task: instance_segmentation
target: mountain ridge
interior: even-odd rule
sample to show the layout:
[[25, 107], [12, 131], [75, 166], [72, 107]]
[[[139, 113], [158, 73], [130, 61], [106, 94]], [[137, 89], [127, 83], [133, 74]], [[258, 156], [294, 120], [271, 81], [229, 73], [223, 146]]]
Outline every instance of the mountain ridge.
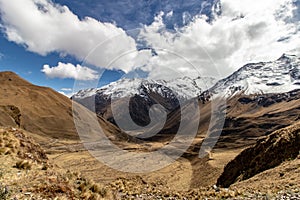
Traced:
[[238, 93], [251, 94], [285, 93], [296, 89], [300, 89], [300, 58], [295, 55], [283, 54], [281, 57], [274, 61], [251, 63], [246, 64], [227, 77], [218, 81], [211, 77], [198, 77], [194, 79], [186, 77], [179, 78], [168, 81], [161, 80], [153, 81], [155, 80], [131, 79], [121, 79], [100, 88], [81, 90], [71, 97], [74, 99], [83, 99], [98, 94], [107, 96], [109, 98], [119, 98], [137, 95], [140, 94], [139, 88], [144, 85], [145, 86], [152, 84], [162, 85], [169, 88], [181, 99], [188, 99], [197, 96], [221, 96], [230, 97]]
[[[221, 96], [225, 98], [228, 104], [226, 121], [223, 134], [227, 135], [230, 132], [236, 133], [240, 131], [251, 136], [256, 132], [256, 136], [263, 134], [265, 129], [262, 127], [267, 127], [273, 124], [277, 127], [281, 128], [290, 124], [284, 119], [282, 119], [282, 124], [268, 122], [268, 109], [276, 109], [277, 106], [282, 106], [285, 113], [287, 113], [289, 109], [279, 102], [289, 102], [293, 100], [297, 100], [299, 92], [296, 91], [300, 89], [299, 81], [300, 83], [300, 57], [285, 54], [275, 61], [254, 63], [250, 63], [244, 66], [226, 78], [222, 79], [205, 91], [198, 90], [199, 95], [200, 107], [207, 112], [212, 112], [205, 104], [211, 105], [210, 101]], [[123, 79], [99, 89], [92, 89], [82, 90], [71, 98], [80, 103], [116, 125], [113, 115], [117, 113], [118, 117], [122, 117], [122, 106], [129, 106], [130, 114], [134, 122], [140, 125], [145, 126], [150, 123], [149, 112], [150, 107], [155, 104], [160, 104], [166, 109], [168, 116], [171, 120], [167, 120], [166, 125], [162, 131], [165, 133], [176, 132], [178, 125], [175, 124], [180, 123], [180, 99], [169, 90], [167, 81], [161, 81], [159, 86], [158, 82], [144, 81], [151, 87], [138, 87], [130, 88], [130, 83], [135, 82], [136, 80], [131, 81]], [[265, 116], [259, 116], [259, 122], [256, 126], [250, 121], [255, 119], [250, 115], [244, 119], [233, 113], [239, 113], [238, 109], [233, 105], [236, 105], [246, 113], [254, 112], [259, 112], [257, 108], [263, 107], [266, 111]], [[200, 132], [207, 131], [207, 122], [209, 114], [206, 113], [200, 121], [202, 126], [199, 125]], [[246, 133], [248, 131], [233, 128], [231, 124], [241, 124], [242, 120], [250, 130], [250, 134]], [[129, 93], [129, 105], [121, 99]], [[287, 119], [294, 120], [294, 110], [288, 115]], [[244, 84], [249, 79], [251, 81], [256, 80], [256, 83]], [[139, 78], [136, 82], [143, 86], [143, 81]], [[111, 107], [118, 108], [116, 112], [112, 112]], [[283, 86], [279, 84], [275, 84], [274, 80], [283, 83]], [[277, 114], [270, 114], [278, 117], [279, 112], [273, 112]], [[185, 85], [178, 81], [179, 85]], [[181, 80], [186, 81], [183, 77]], [[297, 101], [294, 105], [298, 105]]]
[[241, 93], [249, 95], [256, 94], [282, 93], [291, 91], [296, 89], [300, 89], [300, 57], [293, 55], [283, 54], [280, 58], [275, 61], [252, 63], [247, 64], [242, 67], [227, 77], [218, 81], [215, 85], [206, 91], [199, 96], [207, 96], [215, 98], [219, 96], [227, 97], [228, 98]]
[[[47, 140], [56, 140], [60, 139], [65, 140], [79, 141], [79, 137], [77, 131], [77, 127], [75, 125], [72, 107], [75, 102], [73, 102], [67, 97], [50, 88], [38, 86], [32, 84], [20, 77], [15, 72], [0, 72], [0, 120], [0, 126], [10, 126], [24, 129], [35, 134], [36, 138], [47, 145]], [[105, 133], [117, 140], [127, 137], [122, 131], [99, 116], [98, 120]], [[86, 116], [90, 115], [83, 106], [80, 106], [76, 104], [78, 109], [87, 115]]]

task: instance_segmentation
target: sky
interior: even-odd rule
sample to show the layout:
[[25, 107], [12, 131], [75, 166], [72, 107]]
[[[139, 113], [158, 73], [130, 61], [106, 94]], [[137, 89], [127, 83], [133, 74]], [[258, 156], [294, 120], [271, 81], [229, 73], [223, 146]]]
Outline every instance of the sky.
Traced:
[[191, 0], [187, 1], [183, 0], [87, 0], [83, 1], [75, 0], [0, 0], [0, 71], [13, 71], [34, 84], [50, 87], [69, 96], [74, 92], [74, 85], [82, 85], [82, 88], [89, 86], [99, 87], [124, 77], [129, 78], [172, 79], [184, 76], [194, 77], [199, 76], [214, 76], [218, 78], [224, 78], [245, 64], [252, 62], [269, 61], [277, 59], [284, 53], [300, 54], [300, 0]]

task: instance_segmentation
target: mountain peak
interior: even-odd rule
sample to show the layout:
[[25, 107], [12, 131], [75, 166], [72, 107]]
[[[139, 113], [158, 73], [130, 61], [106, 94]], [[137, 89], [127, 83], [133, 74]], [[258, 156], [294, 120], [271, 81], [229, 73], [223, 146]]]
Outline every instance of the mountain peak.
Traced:
[[3, 85], [1, 84], [12, 85], [32, 85], [32, 84], [22, 78], [15, 73], [10, 71], [2, 71], [4, 72], [0, 72], [0, 84]]
[[243, 93], [248, 95], [253, 94], [258, 94], [281, 93], [288, 92], [300, 88], [300, 59], [295, 55], [283, 54], [280, 58], [275, 61], [267, 62], [251, 63], [244, 66], [238, 70], [228, 77], [217, 82], [209, 91], [213, 96], [223, 96], [230, 97], [234, 95], [239, 93]]
[[284, 53], [278, 60], [279, 62], [279, 60], [290, 59], [294, 59], [298, 57], [296, 55]]
[[198, 95], [203, 91], [208, 89], [216, 83], [216, 79], [209, 77], [198, 77], [194, 79], [186, 76], [183, 77], [177, 78], [166, 81], [167, 80], [156, 80], [148, 79], [132, 78], [134, 79], [123, 78], [115, 82], [113, 82], [108, 85], [95, 89], [88, 89], [82, 90], [73, 96], [74, 99], [83, 99], [97, 94], [100, 94], [114, 98], [120, 98], [128, 96], [133, 96], [136, 94], [141, 94], [141, 88], [145, 88], [149, 91], [159, 93], [164, 96], [171, 91], [175, 94], [174, 95], [183, 100], [194, 98]]

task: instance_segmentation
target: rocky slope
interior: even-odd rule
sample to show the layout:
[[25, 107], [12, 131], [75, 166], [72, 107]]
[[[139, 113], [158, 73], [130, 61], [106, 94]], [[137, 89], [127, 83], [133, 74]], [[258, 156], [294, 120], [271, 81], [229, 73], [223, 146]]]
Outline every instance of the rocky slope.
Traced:
[[[255, 145], [251, 147], [246, 149], [242, 152], [234, 159], [226, 165], [222, 174], [219, 178], [217, 184], [223, 187], [229, 187], [231, 184], [248, 179], [264, 171], [275, 167], [279, 165], [285, 161], [292, 160], [299, 158], [300, 148], [300, 123], [296, 124], [276, 131], [271, 134], [265, 138], [258, 140]], [[300, 175], [297, 176], [300, 178]]]
[[0, 105], [0, 109], [2, 114], [0, 116], [0, 126], [5, 126], [3, 125], [10, 126], [20, 126], [21, 120], [21, 114], [19, 108], [12, 105]]

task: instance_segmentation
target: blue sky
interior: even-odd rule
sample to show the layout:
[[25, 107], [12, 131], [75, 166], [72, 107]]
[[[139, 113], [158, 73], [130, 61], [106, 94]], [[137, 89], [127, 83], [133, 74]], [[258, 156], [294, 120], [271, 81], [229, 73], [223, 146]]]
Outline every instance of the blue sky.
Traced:
[[[217, 70], [220, 77], [224, 77], [248, 62], [266, 61], [275, 59], [284, 53], [298, 54], [300, 45], [299, 22], [299, 1], [289, 0], [244, 1], [230, 0], [191, 0], [187, 1], [181, 0], [174, 1], [168, 0], [87, 0], [83, 1], [75, 0], [25, 0], [21, 2], [16, 0], [0, 0], [1, 25], [0, 42], [0, 71], [13, 71], [35, 84], [53, 88], [58, 91], [70, 94], [75, 80], [83, 81], [97, 80], [101, 74], [102, 76], [97, 86], [105, 85], [122, 77], [138, 76], [163, 79], [173, 77], [177, 74], [190, 76], [197, 75], [213, 76]], [[179, 57], [183, 58], [192, 64], [186, 65]], [[174, 52], [173, 55], [166, 55], [166, 52]], [[120, 59], [111, 63], [116, 58]]]
[[74, 62], [77, 61], [70, 57], [62, 58], [56, 53], [52, 53], [46, 56], [42, 56], [25, 50], [24, 47], [8, 41], [2, 33], [0, 39], [1, 49], [0, 51], [2, 55], [0, 62], [0, 71], [11, 71], [15, 72], [24, 78], [32, 82], [33, 83], [38, 85], [51, 87], [57, 90], [59, 90], [64, 87], [71, 87], [74, 81], [71, 79], [55, 79], [47, 78], [47, 76], [41, 72], [41, 67], [42, 69], [43, 64], [48, 63], [54, 65], [59, 61]]
[[[144, 24], [148, 25], [152, 23], [156, 15], [161, 11], [169, 12], [172, 11], [176, 13], [172, 19], [166, 19], [168, 28], [174, 28], [174, 26], [181, 26], [189, 21], [184, 22], [182, 16], [184, 12], [189, 13], [190, 17], [191, 17], [200, 13], [202, 0], [184, 1], [173, 2], [157, 0], [153, 1], [129, 0], [108, 1], [104, 0], [88, 0], [84, 1], [76, 0], [71, 1], [67, 0], [54, 0], [53, 2], [61, 5], [65, 5], [80, 18], [82, 19], [87, 16], [92, 17], [100, 21], [105, 22], [115, 23], [124, 30], [128, 30], [141, 27]], [[0, 38], [0, 70], [5, 71], [7, 70], [16, 72], [21, 76], [35, 84], [55, 88], [58, 92], [63, 88], [73, 88], [74, 80], [70, 78], [63, 79], [59, 78], [48, 78], [41, 70], [44, 64], [48, 64], [51, 66], [55, 66], [59, 62], [78, 64], [83, 61], [72, 56], [62, 56], [58, 53], [53, 52], [47, 55], [41, 55], [28, 51], [25, 46], [8, 41], [4, 32], [2, 31]], [[118, 80], [125, 73], [117, 70], [108, 70], [103, 76], [102, 81], [99, 85], [107, 84], [112, 81]]]

